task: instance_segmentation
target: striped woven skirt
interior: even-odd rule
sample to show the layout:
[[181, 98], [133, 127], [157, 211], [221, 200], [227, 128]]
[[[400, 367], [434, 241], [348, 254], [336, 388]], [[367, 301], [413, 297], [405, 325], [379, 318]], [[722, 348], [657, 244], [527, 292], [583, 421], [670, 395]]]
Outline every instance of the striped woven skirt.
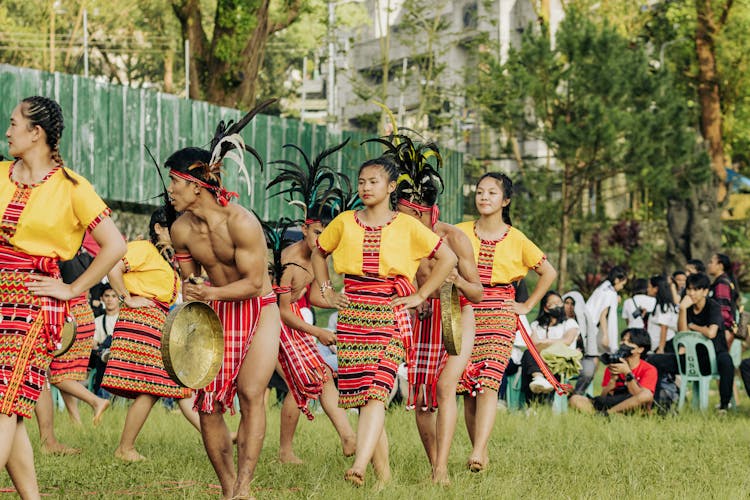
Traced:
[[[470, 360], [470, 369], [479, 369], [478, 379], [481, 389], [498, 390], [510, 357], [517, 327], [518, 316], [508, 309], [508, 304], [515, 299], [515, 291], [512, 285], [499, 285], [491, 287], [485, 286], [482, 302], [473, 305], [475, 318], [475, 341]], [[457, 390], [459, 394], [473, 394], [465, 385], [460, 384]]]
[[52, 358], [45, 319], [45, 315], [42, 311], [44, 299], [31, 294], [24, 285], [31, 273], [39, 275], [39, 271], [31, 267], [18, 266], [8, 269], [4, 260], [0, 265], [0, 313], [2, 317], [0, 324], [0, 414], [16, 415], [26, 418], [31, 418], [35, 404], [44, 385], [48, 368]]
[[394, 310], [390, 305], [394, 291], [393, 283], [379, 278], [359, 276], [347, 276], [344, 281], [346, 294], [350, 302], [346, 308], [339, 310], [337, 328], [339, 406], [343, 408], [363, 407], [370, 398], [386, 402], [393, 387], [398, 367], [405, 357], [405, 351], [402, 337]]
[[72, 346], [66, 353], [52, 360], [49, 371], [51, 384], [57, 384], [65, 380], [81, 381], [87, 379], [89, 360], [93, 346], [95, 329], [94, 316], [85, 294], [70, 300], [70, 312], [76, 320], [76, 337]]
[[109, 358], [101, 385], [113, 394], [129, 398], [134, 398], [141, 394], [148, 394], [159, 397], [182, 398], [191, 396], [191, 391], [179, 385], [168, 376], [164, 367], [161, 350], [161, 331], [167, 317], [167, 307], [161, 304], [157, 306], [138, 308], [121, 307], [113, 332]]
[[267, 305], [276, 303], [276, 297], [274, 292], [262, 297], [256, 297], [239, 301], [212, 301], [211, 304], [221, 321], [224, 333], [224, 356], [222, 365], [215, 379], [206, 387], [197, 391], [197, 395], [194, 405], [195, 410], [204, 413], [224, 412], [228, 409], [234, 414], [234, 397], [237, 391], [237, 378], [243, 362], [249, 350], [253, 338], [257, 329], [262, 309]]
[[[314, 418], [308, 407], [308, 401], [318, 399], [322, 391], [323, 385], [327, 379], [326, 366], [311, 335], [305, 332], [301, 332], [289, 327], [282, 322], [281, 328], [278, 360], [284, 373], [288, 387], [298, 407], [310, 421]], [[296, 302], [291, 304], [292, 311], [301, 319], [302, 317], [299, 306]]]
[[422, 392], [423, 396], [422, 400], [424, 409], [437, 409], [437, 382], [448, 358], [448, 354], [442, 341], [442, 329], [441, 306], [439, 298], [427, 298], [431, 313], [426, 317], [421, 319], [417, 316], [415, 320], [413, 332], [414, 338], [410, 355], [412, 361], [409, 365], [408, 378], [411, 389], [410, 393]]

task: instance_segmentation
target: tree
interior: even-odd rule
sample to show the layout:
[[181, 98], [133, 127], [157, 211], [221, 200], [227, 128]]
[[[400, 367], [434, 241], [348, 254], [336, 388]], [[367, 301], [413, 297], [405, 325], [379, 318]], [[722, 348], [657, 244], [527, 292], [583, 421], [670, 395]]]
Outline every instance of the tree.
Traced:
[[258, 76], [262, 67], [269, 36], [288, 27], [298, 19], [306, 5], [303, 0], [282, 0], [277, 4], [267, 0], [217, 0], [214, 15], [213, 29], [210, 38], [204, 27], [204, 8], [200, 0], [170, 0], [175, 14], [181, 25], [183, 39], [189, 41], [192, 58], [190, 69], [190, 98], [203, 99], [226, 106], [247, 108], [254, 106], [258, 89]]
[[[507, 62], [501, 65], [492, 50], [481, 53], [479, 84], [474, 96], [483, 109], [483, 119], [489, 124], [504, 128], [513, 136], [543, 140], [554, 155], [555, 165], [538, 167], [559, 179], [560, 197], [556, 200], [547, 190], [537, 190], [532, 176], [524, 176], [525, 189], [535, 197], [555, 201], [559, 218], [559, 284], [564, 285], [567, 278], [568, 253], [574, 219], [582, 217], [581, 206], [582, 197], [603, 180], [626, 173], [643, 183], [659, 175], [665, 183], [683, 170], [691, 174], [695, 151], [695, 136], [689, 126], [684, 107], [669, 90], [668, 75], [653, 71], [649, 66], [645, 48], [628, 40], [607, 24], [598, 27], [576, 9], [570, 9], [556, 34], [556, 47], [552, 47], [544, 24], [538, 29], [527, 29], [519, 49], [510, 51]], [[547, 217], [531, 224], [550, 225]]]

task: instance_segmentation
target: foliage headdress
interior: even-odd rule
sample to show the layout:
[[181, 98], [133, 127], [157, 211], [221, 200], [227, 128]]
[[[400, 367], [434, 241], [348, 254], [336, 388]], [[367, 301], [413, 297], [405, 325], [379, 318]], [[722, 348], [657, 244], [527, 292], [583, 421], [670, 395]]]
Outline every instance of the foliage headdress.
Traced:
[[250, 176], [244, 163], [244, 151], [251, 153], [263, 169], [263, 160], [255, 149], [245, 144], [239, 133], [258, 113], [277, 100], [269, 99], [257, 106], [236, 123], [231, 120], [226, 124], [223, 120], [218, 124], [210, 145], [210, 152], [200, 148], [185, 148], [173, 154], [164, 165], [170, 169], [170, 174], [196, 184], [206, 189], [215, 196], [220, 205], [226, 206], [231, 198], [238, 197], [238, 193], [229, 191], [223, 186], [221, 179], [221, 168], [225, 161], [230, 159], [236, 163], [242, 176], [244, 177], [249, 190], [251, 185]]
[[348, 143], [350, 138], [342, 143], [327, 149], [322, 152], [311, 162], [307, 154], [298, 146], [294, 144], [286, 144], [283, 148], [291, 148], [297, 151], [301, 156], [305, 164], [301, 165], [289, 160], [277, 160], [270, 163], [281, 165], [279, 174], [268, 184], [267, 189], [279, 184], [287, 184], [289, 185], [272, 196], [288, 194], [290, 198], [289, 203], [299, 207], [303, 210], [305, 223], [309, 224], [322, 221], [333, 217], [332, 202], [339, 198], [342, 191], [336, 184], [345, 178], [329, 166], [323, 163], [325, 159], [344, 148]]
[[294, 242], [294, 239], [287, 238], [286, 233], [292, 227], [298, 224], [298, 221], [284, 217], [272, 224], [263, 220], [261, 223], [266, 239], [268, 249], [271, 250], [272, 258], [269, 264], [269, 271], [274, 289], [277, 294], [289, 292], [291, 290], [282, 288], [279, 285], [284, 270], [290, 265], [294, 265], [302, 267], [295, 263], [282, 264], [281, 258], [283, 250]]

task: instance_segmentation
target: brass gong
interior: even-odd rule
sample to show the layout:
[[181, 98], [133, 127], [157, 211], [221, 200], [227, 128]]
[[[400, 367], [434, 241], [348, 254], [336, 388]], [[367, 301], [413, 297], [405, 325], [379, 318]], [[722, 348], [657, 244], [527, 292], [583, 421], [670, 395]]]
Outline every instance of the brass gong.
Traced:
[[460, 322], [461, 310], [458, 291], [453, 283], [444, 283], [440, 290], [441, 319], [442, 323], [442, 339], [447, 351], [451, 355], [459, 355], [461, 350], [462, 331]]
[[165, 368], [170, 377], [180, 385], [194, 389], [203, 389], [216, 377], [223, 362], [224, 346], [222, 325], [216, 312], [206, 303], [198, 301], [190, 301], [178, 305], [169, 313], [162, 330], [162, 355]]
[[77, 325], [74, 317], [70, 316], [65, 319], [61, 333], [60, 343], [57, 349], [52, 352], [53, 357], [59, 357], [67, 353], [74, 344], [77, 332]]

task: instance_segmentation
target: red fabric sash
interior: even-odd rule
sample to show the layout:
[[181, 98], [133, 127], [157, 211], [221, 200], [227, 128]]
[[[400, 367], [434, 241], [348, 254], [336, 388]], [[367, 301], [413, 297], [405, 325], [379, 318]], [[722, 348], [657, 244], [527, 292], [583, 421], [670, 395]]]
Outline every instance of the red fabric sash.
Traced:
[[[9, 247], [0, 245], [0, 269], [5, 270], [28, 269], [36, 269], [49, 276], [58, 279], [60, 275], [57, 259], [44, 256], [34, 256], [19, 252]], [[68, 314], [68, 302], [59, 300], [45, 295], [42, 299], [42, 312], [45, 316], [44, 321], [45, 325], [44, 332], [48, 349], [52, 351], [60, 348], [62, 328]]]
[[439, 218], [439, 208], [437, 204], [430, 206], [426, 206], [418, 204], [402, 198], [398, 199], [398, 204], [411, 208], [419, 212], [420, 214], [426, 212], [430, 212], [431, 218], [431, 227], [433, 229]]
[[239, 197], [239, 193], [228, 191], [222, 186], [213, 186], [191, 175], [172, 169], [170, 169], [170, 174], [192, 183], [194, 183], [204, 188], [213, 193], [216, 198], [218, 203], [222, 206], [227, 206], [231, 198], [235, 197]]

